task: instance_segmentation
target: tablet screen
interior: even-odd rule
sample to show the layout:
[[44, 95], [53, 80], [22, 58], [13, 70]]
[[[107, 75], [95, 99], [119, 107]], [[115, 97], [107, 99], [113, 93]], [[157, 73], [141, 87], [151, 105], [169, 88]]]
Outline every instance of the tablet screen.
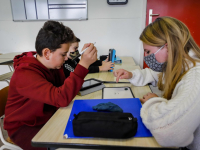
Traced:
[[106, 87], [108, 88], [103, 88], [103, 94], [102, 92], [103, 99], [107, 99], [120, 98], [134, 98], [134, 96], [130, 87]]
[[89, 80], [91, 81], [85, 81], [82, 86], [82, 88], [93, 85], [98, 83], [100, 83], [94, 80]]
[[101, 85], [101, 82], [97, 81], [93, 79], [89, 80], [86, 80], [83, 84], [81, 90], [85, 90], [93, 87], [99, 85]]

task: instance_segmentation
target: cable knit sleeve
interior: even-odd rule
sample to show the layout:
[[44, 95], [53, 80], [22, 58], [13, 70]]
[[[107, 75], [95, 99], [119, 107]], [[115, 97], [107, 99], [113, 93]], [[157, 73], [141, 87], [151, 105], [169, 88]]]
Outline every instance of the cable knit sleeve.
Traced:
[[133, 85], [138, 86], [143, 86], [149, 84], [147, 83], [152, 83], [152, 85], [156, 86], [158, 80], [158, 76], [159, 72], [156, 72], [148, 68], [146, 68], [141, 70], [137, 69], [136, 70], [132, 71], [133, 76], [130, 80], [129, 78], [129, 83], [130, 81]]
[[200, 116], [199, 118], [200, 110], [200, 67], [195, 67], [190, 69], [187, 73], [182, 79], [176, 86], [171, 99], [167, 100], [163, 98], [155, 97], [157, 98], [152, 98], [145, 103], [142, 107], [141, 112], [142, 121], [151, 132], [157, 141], [161, 146], [165, 146], [167, 147], [171, 146], [178, 147], [183, 147], [189, 145], [193, 141], [194, 137], [194, 133], [196, 129], [200, 127]]

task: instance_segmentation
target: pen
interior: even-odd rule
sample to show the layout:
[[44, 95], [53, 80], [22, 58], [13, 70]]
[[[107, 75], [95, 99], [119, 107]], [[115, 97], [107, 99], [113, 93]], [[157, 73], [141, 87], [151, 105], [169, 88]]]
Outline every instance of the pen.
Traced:
[[[73, 61], [82, 55], [88, 48], [87, 46], [87, 48], [83, 50], [83, 51], [78, 54], [80, 55], [78, 55], [71, 60]], [[96, 42], [94, 42], [93, 44], [94, 46]]]

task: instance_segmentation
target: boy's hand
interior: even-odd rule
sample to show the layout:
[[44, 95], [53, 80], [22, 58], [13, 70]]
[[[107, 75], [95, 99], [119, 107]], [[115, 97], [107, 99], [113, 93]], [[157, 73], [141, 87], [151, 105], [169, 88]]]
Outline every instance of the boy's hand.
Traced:
[[154, 93], [147, 93], [147, 94], [143, 96], [144, 97], [140, 99], [141, 103], [144, 103], [151, 98], [156, 97], [157, 97], [159, 96]]
[[99, 66], [99, 71], [106, 71], [115, 69], [110, 67], [114, 67], [114, 62], [113, 64], [110, 60], [109, 62], [107, 61], [102, 61], [102, 66]]
[[97, 59], [97, 51], [95, 46], [91, 43], [87, 44], [84, 45], [82, 50], [83, 50], [88, 47], [88, 49], [82, 54], [81, 59], [79, 63], [79, 64], [88, 69], [91, 64], [94, 63]]
[[113, 73], [116, 78], [117, 76], [116, 81], [117, 82], [119, 82], [119, 79], [128, 79], [132, 78], [133, 74], [132, 76], [132, 73], [126, 70], [122, 69], [117, 69], [119, 70], [115, 70]]

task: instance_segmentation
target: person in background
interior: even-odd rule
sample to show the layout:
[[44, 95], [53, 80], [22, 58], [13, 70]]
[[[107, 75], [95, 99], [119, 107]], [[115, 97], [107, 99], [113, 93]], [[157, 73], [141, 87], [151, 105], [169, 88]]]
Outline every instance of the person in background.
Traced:
[[93, 44], [85, 44], [83, 48], [84, 49], [88, 47], [88, 49], [82, 56], [74, 72], [70, 74], [70, 77], [66, 79], [63, 70], [63, 63], [68, 59], [67, 54], [71, 43], [73, 43], [75, 37], [72, 30], [61, 23], [54, 21], [47, 21], [39, 31], [35, 44], [36, 52], [26, 52], [14, 57], [14, 64], [15, 72], [14, 72], [10, 82], [8, 96], [5, 111], [4, 127], [12, 141], [23, 149], [26, 150], [37, 150], [44, 149], [46, 148], [31, 147], [31, 140], [42, 127], [52, 116], [59, 107], [67, 107], [69, 104], [78, 93], [82, 86], [84, 79], [88, 72], [88, 68], [92, 63], [96, 61], [97, 55], [97, 51]]
[[[69, 78], [70, 73], [73, 72], [80, 60], [79, 58], [78, 58], [74, 60], [71, 60], [78, 55], [79, 55], [79, 49], [78, 51], [80, 39], [76, 37], [75, 40], [75, 42], [71, 44], [71, 45], [67, 54], [68, 60], [66, 60], [63, 66], [64, 66], [64, 71], [66, 79], [68, 76]], [[97, 60], [92, 64], [88, 67], [89, 73], [96, 73], [96, 72], [112, 70], [114, 69], [114, 67], [113, 69], [114, 65], [115, 64], [110, 61], [108, 61], [108, 57], [105, 61]]]
[[146, 27], [140, 35], [140, 39], [143, 43], [145, 55], [144, 59], [149, 68], [141, 70], [135, 70], [131, 72], [121, 69], [114, 71], [117, 83], [121, 79], [128, 79], [134, 86], [143, 86], [149, 83], [157, 84], [158, 88], [163, 91], [163, 96], [159, 97], [153, 93], [149, 93], [145, 95], [140, 99], [142, 103], [144, 103], [141, 109], [141, 117], [143, 122], [153, 135], [158, 143], [162, 146], [167, 147], [186, 147], [191, 150], [200, 150], [200, 117], [197, 115], [200, 114], [200, 49], [192, 37], [189, 30], [185, 24], [175, 18], [167, 17], [160, 17]]

